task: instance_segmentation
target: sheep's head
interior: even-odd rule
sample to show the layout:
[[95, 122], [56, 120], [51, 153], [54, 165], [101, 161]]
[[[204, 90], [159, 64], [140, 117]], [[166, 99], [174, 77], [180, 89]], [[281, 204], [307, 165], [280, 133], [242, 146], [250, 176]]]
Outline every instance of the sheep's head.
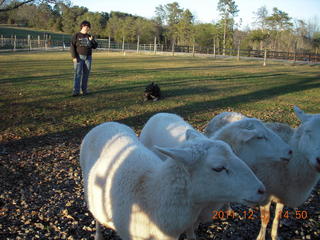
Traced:
[[297, 144], [298, 151], [304, 155], [308, 160], [311, 166], [315, 168], [320, 173], [320, 114], [305, 114], [302, 110], [295, 106], [294, 110], [297, 116], [302, 122], [296, 132], [296, 135], [294, 136], [294, 140], [298, 141]]
[[240, 159], [235, 155], [229, 145], [222, 141], [215, 140], [211, 140], [202, 136], [193, 136], [194, 138], [177, 148], [167, 149], [158, 149], [163, 153], [168, 155], [173, 159], [183, 165], [189, 173], [190, 179], [190, 198], [197, 203], [206, 203], [214, 201], [219, 202], [238, 202], [246, 204], [259, 202], [264, 200], [264, 195], [265, 189], [262, 183], [256, 177], [249, 167]]
[[218, 114], [218, 115], [211, 119], [208, 125], [205, 129], [205, 135], [209, 137], [213, 136], [217, 130], [218, 131], [221, 128], [230, 123], [233, 122], [241, 120], [247, 118], [246, 116], [236, 112], [225, 112]]
[[288, 144], [283, 141], [280, 137], [271, 130], [266, 127], [260, 120], [252, 118], [247, 118], [245, 119], [231, 123], [226, 126], [218, 131], [213, 137], [227, 142], [238, 156], [250, 165], [252, 164], [256, 164], [259, 162], [288, 162], [291, 158], [292, 152]]

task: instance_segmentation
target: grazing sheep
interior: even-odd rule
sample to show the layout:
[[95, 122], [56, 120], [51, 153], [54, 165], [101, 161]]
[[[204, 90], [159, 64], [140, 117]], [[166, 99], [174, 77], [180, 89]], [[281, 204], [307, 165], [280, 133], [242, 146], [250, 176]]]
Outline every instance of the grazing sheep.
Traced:
[[206, 136], [210, 137], [211, 136], [218, 130], [222, 127], [229, 123], [244, 119], [246, 116], [236, 112], [225, 112], [218, 114], [218, 115], [211, 119], [204, 131]]
[[[293, 157], [287, 166], [276, 166], [272, 172], [272, 178], [267, 174], [261, 176], [259, 171], [255, 171], [256, 174], [262, 181], [266, 185], [268, 198], [271, 200], [265, 205], [260, 207], [261, 213], [261, 228], [257, 240], [265, 240], [266, 229], [270, 216], [270, 205], [272, 201], [276, 202], [276, 211], [272, 226], [271, 235], [273, 240], [277, 240], [277, 234], [279, 218], [284, 205], [288, 205], [290, 207], [296, 207], [302, 204], [310, 195], [313, 188], [317, 183], [320, 177], [320, 114], [306, 114], [295, 105], [294, 110], [296, 115], [301, 121], [301, 125], [296, 129], [292, 129], [293, 133], [289, 143], [293, 150]], [[284, 134], [281, 130], [279, 135]]]
[[[203, 205], [212, 201], [234, 201], [242, 203], [259, 202], [264, 199], [265, 188], [243, 161], [236, 157], [228, 145], [221, 141], [216, 141], [201, 137], [192, 130], [187, 131], [185, 143], [175, 148], [156, 148], [161, 152], [169, 157], [164, 162], [141, 143], [130, 128], [119, 123], [109, 122], [100, 125], [91, 130], [85, 137], [81, 145], [80, 160], [84, 181], [85, 196], [89, 209], [98, 222], [117, 231], [121, 238], [125, 240], [173, 240], [178, 238], [180, 234], [193, 225]], [[101, 235], [97, 232], [96, 239], [100, 239]]]
[[[290, 158], [291, 158], [292, 152], [287, 143], [283, 142], [279, 136], [269, 129], [265, 127], [263, 123], [259, 120], [251, 118], [247, 118], [234, 122], [233, 122], [223, 127], [214, 134], [211, 139], [221, 140], [229, 144], [238, 157], [243, 160], [248, 164], [254, 165], [259, 168], [259, 164], [263, 162], [268, 163], [276, 163], [286, 165]], [[165, 147], [181, 145], [186, 139], [186, 135], [187, 129], [193, 128], [180, 117], [174, 114], [160, 113], [162, 114], [157, 114], [150, 118], [143, 129], [140, 138], [143, 143], [152, 149], [152, 145], [159, 145]], [[203, 208], [193, 228], [197, 227], [199, 222], [206, 222], [211, 220], [212, 216], [212, 210], [218, 209], [222, 207], [224, 203], [222, 202], [211, 202]], [[187, 235], [193, 234], [192, 230], [188, 228]], [[198, 133], [199, 137], [204, 137], [202, 134]]]

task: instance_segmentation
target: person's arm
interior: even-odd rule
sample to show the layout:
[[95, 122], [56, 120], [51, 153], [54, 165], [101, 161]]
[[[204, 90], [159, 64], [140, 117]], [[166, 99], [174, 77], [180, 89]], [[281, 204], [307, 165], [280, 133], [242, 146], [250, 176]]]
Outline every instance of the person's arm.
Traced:
[[98, 44], [95, 40], [93, 36], [89, 36], [90, 45], [92, 46], [89, 46], [93, 49], [96, 49], [98, 46]]
[[76, 63], [77, 61], [78, 53], [77, 55], [76, 48], [76, 38], [77, 40], [76, 35], [77, 34], [73, 35], [72, 39], [71, 40], [70, 49], [71, 55], [73, 59], [73, 62]]

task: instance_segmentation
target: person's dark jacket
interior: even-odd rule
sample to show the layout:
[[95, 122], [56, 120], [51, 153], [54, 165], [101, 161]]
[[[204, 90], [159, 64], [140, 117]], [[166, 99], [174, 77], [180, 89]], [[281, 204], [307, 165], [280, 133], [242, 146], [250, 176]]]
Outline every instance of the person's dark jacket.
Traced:
[[71, 40], [70, 51], [73, 59], [74, 58], [78, 58], [80, 54], [81, 55], [91, 56], [92, 54], [92, 49], [96, 49], [98, 45], [96, 41], [93, 38], [90, 42], [89, 37], [91, 36], [88, 34], [83, 34], [79, 32], [79, 33], [74, 34]]

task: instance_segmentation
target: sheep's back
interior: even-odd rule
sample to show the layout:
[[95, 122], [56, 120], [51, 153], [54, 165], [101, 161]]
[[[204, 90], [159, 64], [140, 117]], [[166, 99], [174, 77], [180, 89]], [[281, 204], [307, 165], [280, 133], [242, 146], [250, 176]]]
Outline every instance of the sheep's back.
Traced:
[[88, 143], [83, 145], [83, 148], [88, 148], [92, 154], [87, 164], [85, 164], [86, 176], [84, 180], [86, 196], [89, 209], [97, 220], [101, 223], [113, 228], [113, 223], [114, 219], [113, 214], [115, 210], [124, 209], [130, 205], [129, 201], [134, 201], [137, 188], [145, 174], [160, 168], [159, 164], [163, 163], [153, 153], [146, 149], [138, 140], [134, 133], [122, 127], [118, 129], [113, 125], [108, 125], [107, 128], [101, 128], [90, 135]]

